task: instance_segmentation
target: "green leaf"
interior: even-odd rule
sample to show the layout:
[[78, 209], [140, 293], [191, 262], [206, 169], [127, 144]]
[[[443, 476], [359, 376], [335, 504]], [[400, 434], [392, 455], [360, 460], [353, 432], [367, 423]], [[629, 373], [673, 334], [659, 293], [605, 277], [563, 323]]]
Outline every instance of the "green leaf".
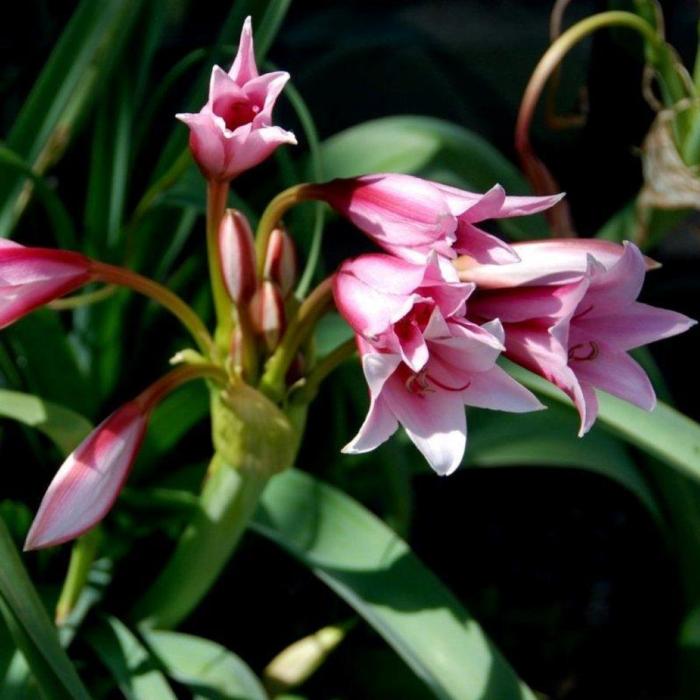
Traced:
[[[632, 444], [692, 477], [700, 481], [700, 425], [664, 403], [659, 401], [654, 411], [648, 412], [603, 392], [597, 392], [599, 403], [599, 419], [613, 432]], [[522, 383], [541, 394], [569, 404], [569, 398], [553, 385], [536, 375], [509, 363], [508, 370]]]
[[34, 395], [0, 388], [0, 416], [12, 419], [39, 430], [52, 440], [65, 456], [69, 454], [92, 429], [91, 423], [77, 413], [56, 404], [44, 400]]
[[596, 427], [583, 438], [577, 438], [578, 420], [574, 412], [556, 404], [543, 411], [519, 415], [515, 421], [510, 414], [488, 411], [470, 412], [469, 425], [469, 442], [466, 456], [468, 464], [487, 467], [496, 466], [508, 466], [565, 467], [581, 469], [602, 475], [622, 485], [637, 497], [657, 521], [662, 521], [662, 515], [655, 496], [646, 479], [621, 442], [602, 429]]
[[121, 691], [128, 700], [178, 700], [150, 653], [133, 633], [115, 617], [106, 617], [97, 626], [87, 631], [85, 637], [97, 655], [113, 675]]
[[57, 242], [61, 248], [77, 248], [77, 237], [74, 224], [68, 212], [60, 199], [42, 176], [36, 174], [22, 158], [4, 145], [0, 145], [0, 163], [16, 170], [32, 182], [35, 194], [44, 207]]
[[89, 700], [89, 695], [82, 684], [71, 662], [61, 647], [54, 627], [26, 571], [2, 520], [0, 521], [0, 598], [3, 602], [2, 611], [15, 640], [22, 650], [37, 682], [46, 696], [52, 699], [71, 698], [75, 700]]
[[306, 565], [371, 624], [402, 657], [438, 698], [457, 700], [534, 700], [534, 696], [522, 683], [460, 603], [430, 570], [425, 567], [404, 542], [382, 522], [353, 499], [309, 475], [296, 470], [290, 470], [274, 478], [263, 493], [260, 507], [252, 522], [254, 529], [276, 542]]
[[12, 349], [15, 361], [22, 374], [26, 387], [30, 392], [67, 406], [85, 415], [91, 415], [97, 404], [96, 392], [87, 379], [86, 372], [79, 363], [79, 355], [69, 341], [58, 313], [46, 308], [36, 311], [3, 331], [3, 339], [8, 342]]
[[[512, 195], [528, 194], [529, 187], [514, 165], [485, 140], [476, 134], [455, 124], [432, 117], [401, 115], [373, 120], [354, 126], [331, 137], [320, 145], [324, 175], [328, 178], [351, 177], [373, 172], [396, 172], [416, 174], [467, 189], [484, 192], [498, 182]], [[498, 222], [508, 234], [517, 238], [531, 238], [545, 235], [548, 230], [543, 218], [536, 216], [504, 220]]]
[[143, 629], [144, 638], [154, 654], [159, 660], [170, 677], [188, 687], [193, 693], [193, 700], [267, 700], [268, 696], [257, 677], [242, 659], [217, 643], [190, 634]]
[[[75, 11], [15, 121], [7, 139], [7, 145], [30, 164], [34, 171], [41, 173], [60, 156], [71, 136], [76, 124], [100, 87], [107, 84], [106, 79], [137, 13], [142, 0], [106, 0], [96, 3], [91, 0], [83, 0]], [[17, 213], [17, 199], [24, 181], [22, 177], [6, 175], [0, 179], [0, 230], [9, 230]]]

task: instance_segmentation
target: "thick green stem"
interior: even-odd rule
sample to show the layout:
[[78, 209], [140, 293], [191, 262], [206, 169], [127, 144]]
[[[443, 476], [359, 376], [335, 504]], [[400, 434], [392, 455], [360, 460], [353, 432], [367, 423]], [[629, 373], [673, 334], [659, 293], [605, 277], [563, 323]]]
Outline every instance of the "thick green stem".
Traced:
[[233, 552], [257, 506], [258, 500], [270, 476], [258, 470], [244, 468], [237, 469], [215, 456], [212, 461], [200, 499], [200, 509], [186, 529], [178, 544], [174, 554], [158, 578], [135, 608], [134, 616], [139, 623], [159, 629], [174, 628], [193, 611], [214, 583]]
[[177, 317], [190, 332], [201, 350], [205, 355], [210, 356], [214, 348], [213, 340], [206, 327], [195, 311], [178, 296], [165, 287], [150, 279], [128, 269], [94, 261], [92, 270], [96, 279], [107, 283], [126, 287], [138, 292], [152, 299], [162, 305]]
[[224, 283], [219, 253], [218, 236], [219, 227], [226, 208], [229, 186], [226, 182], [211, 182], [207, 184], [207, 219], [206, 230], [208, 262], [211, 286], [217, 322], [215, 337], [217, 346], [225, 354], [230, 349], [231, 333], [233, 325], [232, 304]]

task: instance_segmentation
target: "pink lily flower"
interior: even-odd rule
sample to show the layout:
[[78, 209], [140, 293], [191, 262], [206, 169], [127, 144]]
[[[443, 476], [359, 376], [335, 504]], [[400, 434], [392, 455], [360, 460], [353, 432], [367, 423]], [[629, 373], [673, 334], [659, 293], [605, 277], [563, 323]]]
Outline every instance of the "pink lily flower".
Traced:
[[137, 399], [126, 404], [112, 414], [91, 433], [64, 462], [48, 488], [26, 539], [25, 551], [58, 545], [78, 537], [104, 518], [113, 505], [131, 469], [146, 431], [148, 412]]
[[345, 452], [358, 453], [372, 450], [393, 434], [400, 423], [437, 473], [450, 474], [460, 465], [466, 445], [466, 420], [464, 406], [469, 405], [519, 412], [538, 409], [542, 407], [532, 394], [494, 364], [503, 347], [503, 331], [498, 321], [479, 327], [464, 318], [467, 299], [474, 289], [473, 285], [460, 283], [450, 265], [433, 253], [423, 265], [380, 254], [366, 255], [343, 264], [333, 281], [337, 308], [356, 332], [364, 371], [370, 390], [371, 403], [368, 415], [357, 436], [344, 448]]
[[488, 219], [532, 214], [546, 209], [559, 201], [561, 195], [546, 197], [506, 197], [503, 188], [497, 185], [485, 194], [471, 193], [408, 175], [396, 174], [374, 174], [348, 179], [339, 179], [314, 187], [314, 195], [328, 203], [386, 250], [401, 258], [421, 263], [432, 250], [447, 258], [454, 258], [458, 253], [469, 255], [478, 262], [496, 264], [514, 262], [519, 259], [510, 246], [496, 237], [478, 228], [475, 224]]
[[282, 144], [296, 144], [295, 134], [272, 125], [272, 112], [275, 102], [289, 78], [287, 72], [275, 72], [259, 75], [255, 60], [251, 22], [248, 16], [243, 25], [238, 51], [229, 73], [217, 66], [213, 67], [207, 104], [197, 113], [182, 113], [175, 116], [190, 128], [190, 146], [193, 156], [205, 178], [211, 181], [229, 181], [263, 161]]
[[4, 328], [39, 307], [79, 288], [92, 279], [91, 261], [87, 257], [75, 252], [42, 248], [26, 247], [5, 239], [0, 239], [0, 328]]
[[223, 216], [218, 229], [218, 243], [219, 261], [223, 280], [229, 296], [235, 304], [247, 303], [252, 297], [257, 287], [257, 282], [255, 248], [253, 234], [247, 219], [240, 211], [233, 209], [227, 209]]
[[[598, 406], [595, 389], [600, 389], [647, 410], [653, 410], [657, 398], [645, 372], [627, 353], [631, 349], [684, 332], [696, 322], [683, 315], [637, 302], [647, 267], [644, 257], [636, 246], [627, 242], [624, 247], [618, 245], [619, 255], [600, 260], [589, 255], [586, 271], [576, 280], [561, 284], [538, 285], [478, 291], [470, 304], [470, 312], [483, 320], [498, 318], [504, 324], [506, 353], [510, 359], [539, 374], [563, 390], [574, 401], [581, 418], [580, 435], [585, 435], [597, 418]], [[556, 247], [541, 251], [542, 268], [548, 280], [555, 263], [548, 256], [558, 254]], [[514, 269], [512, 278], [521, 285], [522, 275]], [[503, 272], [498, 269], [499, 287], [504, 283]], [[563, 267], [571, 262], [564, 258]]]
[[370, 390], [370, 407], [366, 418], [357, 435], [342, 450], [347, 453], [363, 453], [373, 450], [388, 439], [400, 425], [437, 474], [448, 475], [454, 472], [462, 461], [467, 443], [467, 424], [464, 406], [472, 406], [514, 412], [527, 412], [544, 408], [537, 399], [496, 364], [496, 359], [502, 350], [503, 331], [498, 321], [480, 326], [461, 319], [443, 319], [438, 310], [434, 309], [423, 330], [428, 356], [420, 371], [416, 372], [404, 362], [401, 354], [377, 352], [363, 337], [357, 336], [364, 374]]

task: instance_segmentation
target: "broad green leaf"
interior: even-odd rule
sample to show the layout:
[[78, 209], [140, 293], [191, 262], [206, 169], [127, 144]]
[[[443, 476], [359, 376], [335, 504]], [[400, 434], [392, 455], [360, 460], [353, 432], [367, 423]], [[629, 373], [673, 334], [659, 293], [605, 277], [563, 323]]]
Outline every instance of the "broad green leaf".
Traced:
[[[138, 12], [142, 0], [106, 0], [96, 3], [91, 0], [83, 0], [75, 11], [15, 121], [7, 139], [7, 145], [28, 163], [36, 172], [41, 173], [60, 156], [71, 137], [76, 124], [99, 89], [106, 84], [108, 75]], [[5, 173], [0, 179], [0, 230], [8, 231], [17, 213], [17, 200], [24, 178]]]
[[222, 646], [209, 640], [183, 633], [143, 629], [142, 633], [153, 654], [157, 657], [168, 675], [189, 688], [193, 694], [193, 700], [267, 700], [268, 697], [259, 680], [243, 660]]
[[469, 415], [469, 442], [466, 455], [467, 463], [485, 467], [519, 465], [578, 468], [600, 474], [620, 484], [636, 496], [647, 508], [657, 521], [661, 521], [662, 517], [656, 498], [646, 479], [621, 442], [599, 427], [595, 428], [583, 438], [577, 438], [578, 420], [576, 415], [562, 406], [554, 405], [543, 411], [515, 416], [506, 413], [485, 411]]
[[[486, 191], [499, 182], [509, 194], [517, 195], [528, 194], [529, 188], [515, 166], [480, 136], [455, 124], [431, 117], [407, 115], [400, 115], [377, 119], [354, 126], [331, 137], [321, 144], [321, 153], [324, 176], [329, 179], [337, 177], [352, 177], [373, 172], [399, 172], [420, 175], [475, 191]], [[535, 216], [499, 221], [505, 231], [515, 237], [531, 238], [545, 235], [548, 230], [543, 218]]]
[[89, 695], [82, 684], [71, 662], [60, 645], [56, 631], [26, 571], [2, 520], [0, 520], [0, 597], [3, 603], [3, 613], [17, 644], [22, 650], [35, 678], [48, 698], [70, 698], [74, 700], [89, 700]]
[[[700, 480], [700, 425], [664, 403], [659, 401], [654, 411], [648, 412], [603, 392], [598, 392], [599, 406], [599, 419], [613, 432], [637, 447], [658, 458], [697, 480]], [[569, 403], [568, 397], [553, 385], [541, 378], [521, 368], [509, 364], [509, 370], [517, 379], [530, 388], [548, 397]]]
[[0, 388], [0, 416], [13, 419], [39, 430], [45, 434], [55, 443], [62, 453], [68, 455], [92, 429], [91, 423], [77, 413], [61, 406], [44, 400], [34, 395]]
[[534, 700], [534, 696], [524, 685], [459, 602], [396, 534], [360, 504], [338, 490], [300, 471], [290, 470], [273, 479], [263, 493], [260, 507], [252, 522], [254, 529], [276, 542], [307, 566], [371, 624], [402, 657], [438, 698], [454, 700]]
[[114, 617], [106, 617], [96, 626], [86, 632], [85, 637], [95, 653], [111, 672], [126, 700], [178, 700], [150, 653], [136, 636], [122, 623]]

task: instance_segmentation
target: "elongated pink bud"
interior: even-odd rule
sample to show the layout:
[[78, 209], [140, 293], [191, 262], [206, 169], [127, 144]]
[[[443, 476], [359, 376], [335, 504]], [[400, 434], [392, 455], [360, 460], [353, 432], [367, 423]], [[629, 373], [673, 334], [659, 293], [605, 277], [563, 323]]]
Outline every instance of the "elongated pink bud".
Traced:
[[106, 419], [68, 456], [48, 488], [26, 540], [25, 550], [32, 550], [57, 545], [77, 537], [94, 526], [108, 513], [116, 499], [133, 464], [145, 433], [149, 412], [136, 400], [125, 404]]
[[284, 299], [288, 297], [296, 283], [298, 271], [296, 249], [293, 241], [284, 228], [280, 226], [274, 229], [270, 235], [264, 267], [264, 274], [265, 278], [277, 283]]
[[227, 209], [220, 224], [218, 239], [220, 261], [223, 279], [231, 299], [237, 304], [247, 303], [252, 297], [257, 286], [255, 248], [252, 231], [247, 219], [240, 211], [233, 209]]
[[250, 309], [251, 321], [255, 330], [262, 338], [268, 350], [273, 350], [278, 344], [285, 327], [285, 319], [284, 302], [279, 287], [273, 282], [265, 280], [255, 294], [251, 302]]
[[76, 289], [90, 281], [92, 276], [90, 259], [78, 253], [44, 248], [25, 247], [4, 239], [0, 239], [0, 328], [4, 328], [35, 309]]

